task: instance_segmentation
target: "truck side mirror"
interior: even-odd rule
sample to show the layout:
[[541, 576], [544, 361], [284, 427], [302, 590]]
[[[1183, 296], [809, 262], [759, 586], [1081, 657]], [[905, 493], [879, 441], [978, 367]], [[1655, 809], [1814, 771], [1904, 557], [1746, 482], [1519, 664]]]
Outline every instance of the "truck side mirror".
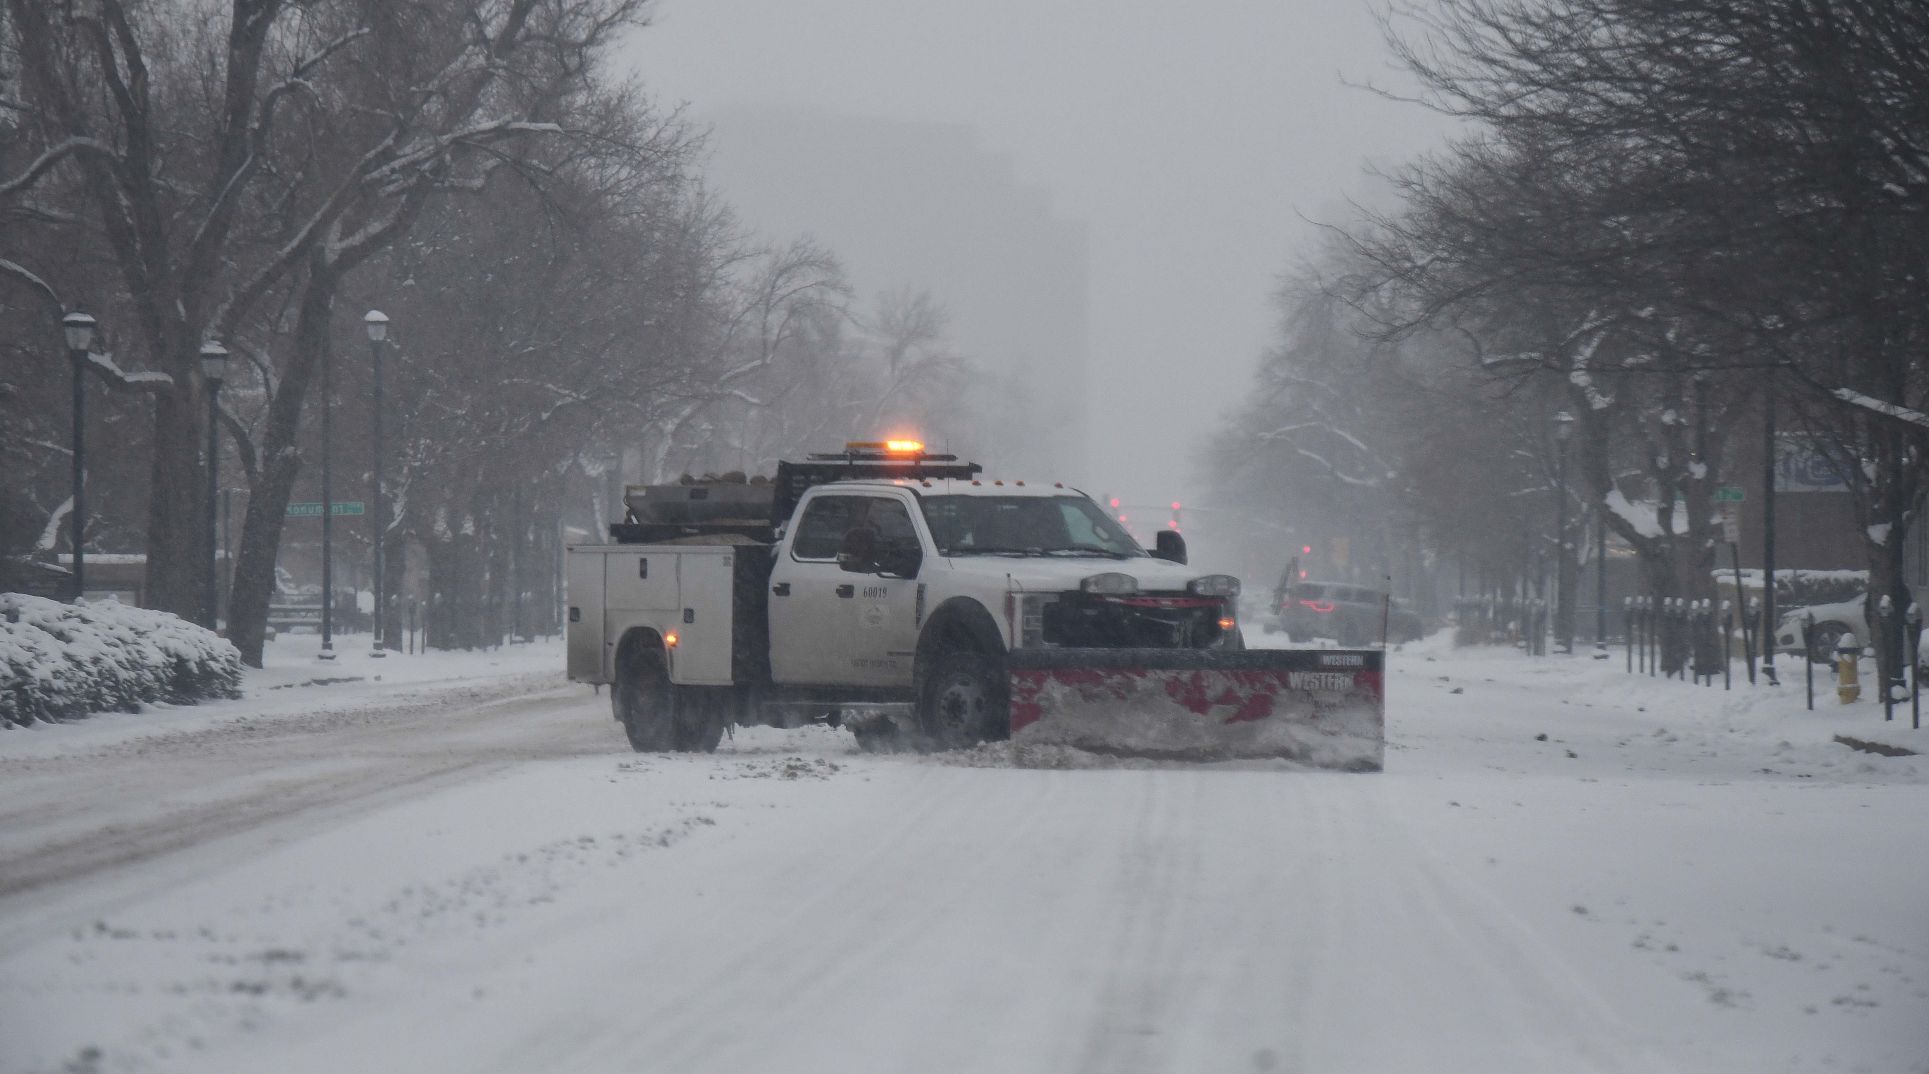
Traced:
[[855, 573], [874, 573], [878, 570], [877, 557], [877, 531], [871, 526], [858, 526], [846, 531], [841, 541], [836, 561], [842, 571]]
[[1188, 559], [1185, 541], [1181, 534], [1173, 530], [1165, 529], [1157, 532], [1155, 539], [1155, 547], [1152, 553], [1153, 557], [1182, 565], [1186, 564]]
[[914, 544], [906, 547], [894, 546], [886, 549], [880, 556], [877, 569], [880, 573], [906, 579], [915, 579], [921, 566], [922, 551]]

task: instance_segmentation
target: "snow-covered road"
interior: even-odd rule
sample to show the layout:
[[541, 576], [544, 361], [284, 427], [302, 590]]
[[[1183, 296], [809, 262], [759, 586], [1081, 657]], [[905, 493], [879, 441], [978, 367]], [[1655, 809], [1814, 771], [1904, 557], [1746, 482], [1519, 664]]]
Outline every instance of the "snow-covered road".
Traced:
[[1294, 772], [1259, 766], [1029, 770], [855, 754], [847, 736], [819, 729], [741, 733], [713, 757], [629, 755], [602, 699], [533, 671], [550, 652], [433, 683], [319, 685], [222, 705], [0, 736], [0, 1070], [11, 1071], [1147, 1071], [1929, 1071], [1929, 762], [1856, 753], [1828, 742], [1829, 720], [1711, 690], [1625, 677], [1603, 663], [1419, 647], [1392, 659], [1388, 770], [1379, 776]]

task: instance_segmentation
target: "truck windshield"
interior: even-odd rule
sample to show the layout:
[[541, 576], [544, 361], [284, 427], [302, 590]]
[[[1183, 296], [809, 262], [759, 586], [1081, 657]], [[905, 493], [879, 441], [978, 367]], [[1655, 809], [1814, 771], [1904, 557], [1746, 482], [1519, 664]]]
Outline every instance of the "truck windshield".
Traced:
[[1123, 558], [1147, 555], [1141, 547], [1098, 506], [1084, 496], [1010, 496], [944, 495], [922, 497], [920, 503], [933, 538], [942, 555], [1048, 555]]

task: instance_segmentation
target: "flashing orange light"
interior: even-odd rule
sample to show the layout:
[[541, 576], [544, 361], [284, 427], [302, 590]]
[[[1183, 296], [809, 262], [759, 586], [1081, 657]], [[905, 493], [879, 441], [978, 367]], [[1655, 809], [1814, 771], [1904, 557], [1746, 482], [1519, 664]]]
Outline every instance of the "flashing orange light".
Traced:
[[675, 648], [679, 645], [680, 638], [678, 634], [672, 631], [664, 634], [664, 643], [667, 648]]
[[847, 452], [873, 451], [894, 454], [921, 454], [926, 446], [922, 441], [907, 439], [889, 439], [881, 441], [848, 441], [845, 446]]
[[1230, 617], [1222, 617], [1218, 622], [1219, 628], [1223, 631], [1228, 631], [1234, 629], [1236, 623], [1234, 619]]

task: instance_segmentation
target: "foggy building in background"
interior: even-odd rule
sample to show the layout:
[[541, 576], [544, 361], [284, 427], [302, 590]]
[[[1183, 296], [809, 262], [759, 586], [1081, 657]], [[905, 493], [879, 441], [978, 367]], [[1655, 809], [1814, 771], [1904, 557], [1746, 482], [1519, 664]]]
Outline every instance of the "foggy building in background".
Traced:
[[925, 290], [949, 313], [948, 344], [988, 376], [981, 403], [994, 426], [972, 448], [987, 466], [1006, 474], [1087, 481], [1089, 249], [1086, 224], [1055, 213], [1049, 189], [1019, 181], [1010, 156], [984, 150], [974, 130], [963, 125], [866, 118], [804, 108], [738, 105], [706, 117], [713, 126], [711, 179], [749, 227], [776, 240], [808, 233], [840, 258], [850, 276], [860, 308], [871, 312], [882, 291]]

